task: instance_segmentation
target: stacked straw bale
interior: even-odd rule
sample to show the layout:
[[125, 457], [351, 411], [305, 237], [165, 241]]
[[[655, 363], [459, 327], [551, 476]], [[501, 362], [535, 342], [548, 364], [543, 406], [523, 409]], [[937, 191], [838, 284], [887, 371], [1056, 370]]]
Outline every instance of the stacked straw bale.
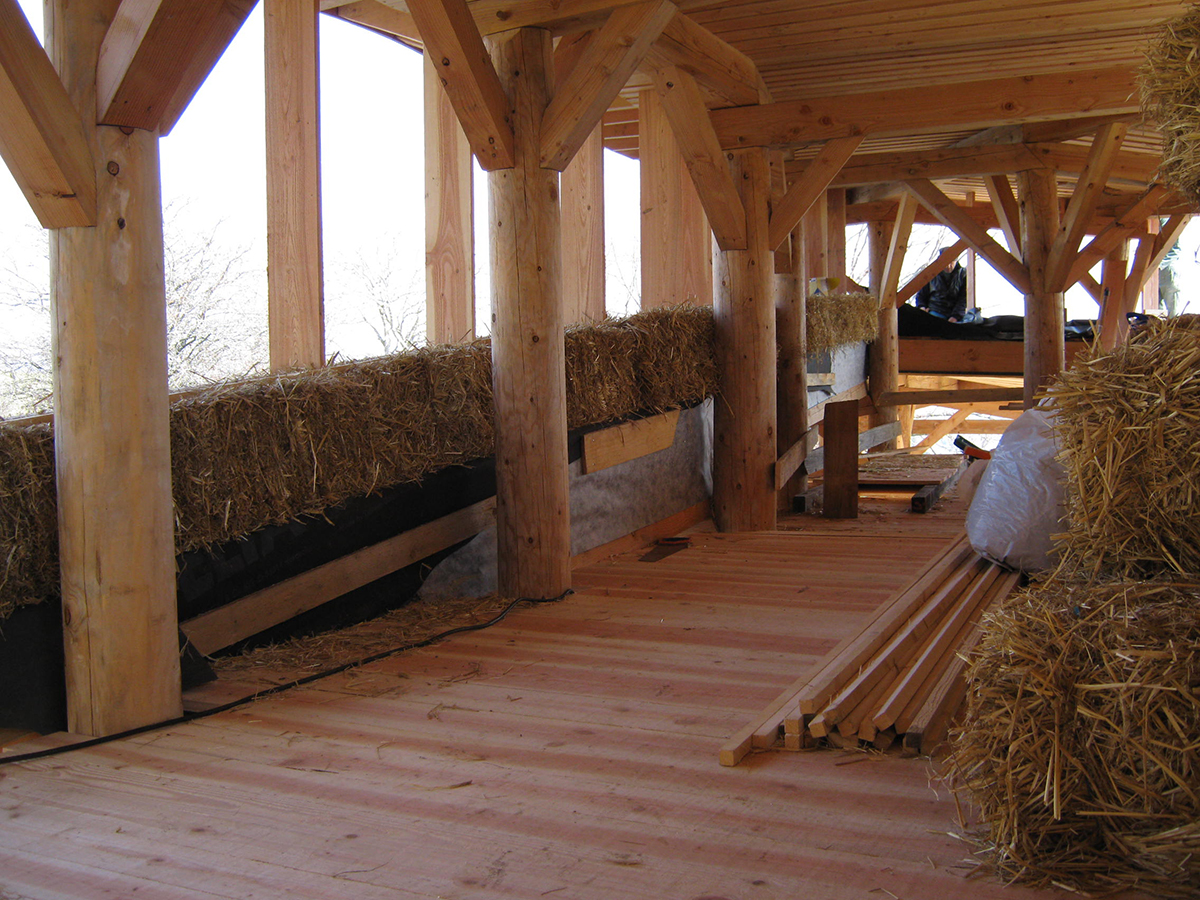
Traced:
[[1164, 136], [1163, 159], [1159, 169], [1160, 180], [1173, 186], [1194, 204], [1200, 203], [1200, 6], [1194, 5], [1185, 13], [1167, 22], [1147, 48], [1145, 61], [1139, 72], [1142, 108], [1146, 118], [1157, 123]]
[[[177, 551], [182, 552], [237, 538], [265, 527], [321, 512], [346, 500], [399, 484], [415, 482], [436, 470], [491, 455], [494, 445], [490, 342], [483, 340], [468, 344], [432, 347], [392, 357], [214, 387], [175, 401], [170, 412]], [[716, 391], [712, 311], [690, 307], [654, 309], [624, 320], [571, 329], [566, 336], [569, 428], [578, 428], [696, 403]], [[52, 427], [0, 424], [0, 621], [18, 605], [39, 602], [58, 593], [57, 544]]]
[[1200, 572], [1200, 317], [1188, 316], [1152, 321], [1132, 335], [1127, 343], [1108, 353], [1095, 346], [1047, 392], [1058, 411], [1056, 433], [1068, 479], [1068, 530], [1059, 540], [1065, 570], [1081, 569], [1096, 575], [1125, 578], [1151, 577], [1165, 570], [1181, 574]]
[[1111, 353], [1095, 348], [1051, 388], [1061, 457], [1067, 472], [1068, 531], [1059, 537], [1062, 563], [1045, 582], [1016, 595], [985, 619], [983, 639], [971, 662], [967, 710], [947, 762], [956, 781], [979, 804], [982, 825], [978, 836], [984, 860], [1010, 879], [1095, 893], [1137, 888], [1162, 897], [1195, 897], [1200, 891], [1200, 607], [1200, 499], [1193, 483], [1200, 471], [1200, 328], [1194, 317], [1151, 323]]
[[870, 293], [847, 293], [813, 296], [808, 298], [806, 305], [806, 325], [807, 349], [809, 353], [823, 353], [851, 343], [874, 341], [878, 332], [879, 299]]

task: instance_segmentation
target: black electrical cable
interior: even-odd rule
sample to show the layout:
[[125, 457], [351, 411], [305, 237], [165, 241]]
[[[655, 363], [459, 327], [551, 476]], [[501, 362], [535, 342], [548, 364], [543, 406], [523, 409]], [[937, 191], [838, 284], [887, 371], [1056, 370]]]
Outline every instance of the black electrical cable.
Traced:
[[458, 626], [430, 637], [415, 641], [282, 684], [258, 691], [245, 697], [202, 711], [190, 713], [161, 722], [129, 729], [123, 732], [23, 754], [0, 758], [0, 766], [40, 759], [97, 746], [125, 738], [206, 718], [273, 695], [329, 677], [359, 666], [366, 665], [408, 651], [426, 647], [457, 634], [486, 629], [499, 623], [520, 603], [542, 604], [559, 602], [574, 592], [569, 588], [559, 595], [551, 598], [518, 598], [510, 602], [503, 610], [490, 620], [470, 625]]

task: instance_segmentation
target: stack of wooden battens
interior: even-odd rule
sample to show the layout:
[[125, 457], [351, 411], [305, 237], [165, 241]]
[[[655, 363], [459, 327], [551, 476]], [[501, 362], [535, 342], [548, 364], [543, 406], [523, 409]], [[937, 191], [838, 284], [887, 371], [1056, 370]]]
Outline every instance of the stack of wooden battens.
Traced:
[[978, 624], [983, 613], [1014, 590], [1021, 577], [979, 557], [961, 534], [929, 562], [909, 585], [885, 602], [861, 631], [840, 643], [814, 672], [796, 682], [763, 712], [763, 716], [734, 736], [720, 751], [721, 765], [736, 765], [750, 750], [777, 747], [781, 735], [786, 749], [797, 750], [816, 746], [821, 739], [836, 746], [857, 746], [864, 741], [881, 750], [900, 742], [905, 753], [931, 755], [944, 740], [950, 724], [965, 698], [965, 660], [979, 636]]

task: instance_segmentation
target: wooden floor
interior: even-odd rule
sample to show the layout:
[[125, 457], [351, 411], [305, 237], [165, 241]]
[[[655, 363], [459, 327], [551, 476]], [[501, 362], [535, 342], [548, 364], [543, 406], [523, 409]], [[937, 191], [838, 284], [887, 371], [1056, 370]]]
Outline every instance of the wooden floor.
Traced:
[[0, 768], [0, 898], [520, 898], [683, 898], [687, 900], [1019, 898], [1049, 895], [964, 877], [968, 846], [947, 833], [957, 830], [955, 805], [945, 789], [931, 782], [929, 761], [842, 751], [756, 753], [735, 769], [718, 766], [719, 745], [873, 610], [961, 527], [962, 511], [954, 506], [926, 516], [881, 514], [887, 505], [865, 501], [861, 519], [836, 525], [817, 519], [786, 520], [780, 533], [733, 536], [696, 533], [693, 547], [655, 561], [641, 561], [642, 550], [576, 571], [576, 594], [556, 605], [517, 610], [501, 625], [344, 673], [227, 713], [90, 749]]

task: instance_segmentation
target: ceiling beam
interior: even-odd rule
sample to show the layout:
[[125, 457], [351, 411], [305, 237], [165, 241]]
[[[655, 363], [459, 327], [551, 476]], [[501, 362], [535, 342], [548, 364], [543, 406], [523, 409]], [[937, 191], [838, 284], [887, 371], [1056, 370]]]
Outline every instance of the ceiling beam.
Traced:
[[1054, 143], [1066, 141], [1090, 135], [1105, 125], [1118, 123], [1133, 124], [1141, 119], [1141, 111], [1111, 115], [1091, 116], [1072, 119], [1027, 123], [1021, 126], [1022, 140], [1026, 143]]
[[983, 257], [1021, 293], [1029, 293], [1030, 287], [1029, 272], [1025, 266], [1003, 248], [972, 218], [928, 180], [913, 180], [906, 183], [908, 190], [944, 225], [968, 242], [969, 246]]
[[769, 248], [773, 251], [779, 248], [808, 212], [816, 201], [828, 188], [835, 177], [862, 142], [863, 137], [856, 136], [833, 139], [825, 143], [799, 176], [794, 180], [771, 214], [768, 236]]
[[[877, 222], [890, 222], [894, 220], [898, 201], [894, 199], [847, 203], [847, 224], [857, 224]], [[979, 227], [986, 229], [999, 227], [992, 209], [986, 205], [980, 204], [972, 207], [960, 207], [961, 212], [974, 220]], [[922, 206], [918, 205], [915, 222], [921, 224], [942, 224], [940, 220]]]
[[169, 133], [244, 23], [257, 0], [220, 0], [216, 3], [193, 0], [122, 0], [102, 42], [97, 67], [97, 121], [101, 124], [138, 128], [163, 135]]
[[1046, 263], [1046, 283], [1053, 290], [1062, 290], [1061, 285], [1078, 250], [1080, 242], [1093, 216], [1108, 179], [1109, 172], [1127, 133], [1128, 127], [1124, 122], [1113, 122], [1101, 126], [1096, 133], [1085, 165], [1076, 184], [1058, 232], [1050, 249]]
[[1061, 119], [1105, 113], [1133, 113], [1138, 107], [1132, 68], [1122, 67], [964, 82], [938, 88], [900, 89], [713, 111], [714, 125], [723, 148], [794, 146], [819, 140], [858, 135], [882, 136], [972, 129], [1042, 119]]
[[754, 62], [750, 58], [685, 15], [677, 12], [664, 29], [651, 51], [649, 59], [653, 66], [676, 66], [692, 75], [700, 85], [720, 99], [722, 106], [745, 106], [769, 102], [771, 98]]
[[848, 187], [883, 182], [902, 181], [914, 178], [941, 179], [1015, 172], [1033, 168], [1042, 168], [1046, 165], [1024, 145], [1015, 144], [867, 154], [850, 159], [830, 185], [836, 187]]
[[442, 82], [470, 145], [481, 167], [487, 171], [514, 167], [514, 143], [510, 113], [510, 103], [496, 73], [466, 0], [409, 0], [408, 7], [416, 23], [427, 53], [431, 54], [435, 71]]
[[53, 228], [94, 225], [96, 221], [96, 190], [94, 161], [79, 114], [16, 0], [0, 0], [0, 153], [43, 228]]
[[609, 106], [648, 53], [651, 46], [675, 12], [675, 5], [667, 0], [651, 0], [614, 10], [605, 23], [588, 43], [570, 74], [556, 92], [543, 117], [542, 130], [541, 162], [543, 167], [562, 171], [594, 129]]
[[407, 9], [400, 9], [376, 0], [355, 0], [355, 2], [343, 3], [328, 7], [322, 2], [322, 9], [326, 13], [380, 33], [393, 37], [414, 48], [420, 50], [423, 45], [414, 19]]

